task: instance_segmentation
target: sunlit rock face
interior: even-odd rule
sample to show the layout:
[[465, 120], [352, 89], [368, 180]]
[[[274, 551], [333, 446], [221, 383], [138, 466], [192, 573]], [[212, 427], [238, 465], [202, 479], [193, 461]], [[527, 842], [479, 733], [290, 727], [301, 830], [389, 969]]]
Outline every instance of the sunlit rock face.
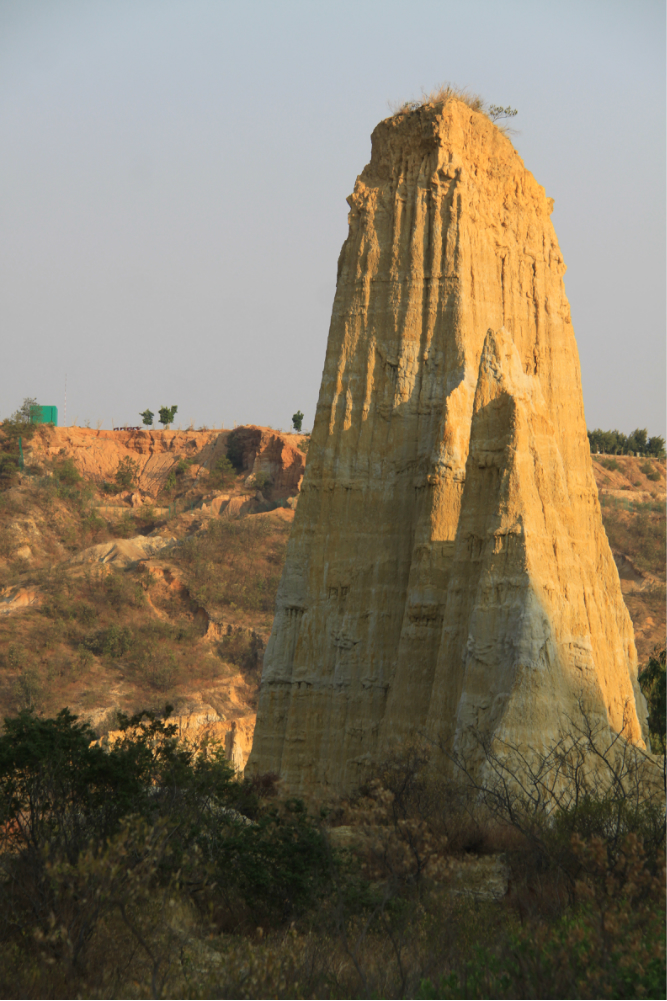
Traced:
[[565, 268], [550, 217], [552, 205], [506, 137], [483, 115], [458, 100], [387, 119], [373, 131], [371, 158], [350, 196], [349, 236], [343, 245], [317, 414], [264, 669], [249, 772], [277, 772], [294, 792], [346, 790], [357, 785], [392, 744], [422, 736], [447, 751], [472, 751], [481, 735], [544, 747], [581, 708], [640, 743], [645, 722], [636, 682], [637, 664], [632, 627], [602, 523], [587, 441], [577, 350], [563, 283]]

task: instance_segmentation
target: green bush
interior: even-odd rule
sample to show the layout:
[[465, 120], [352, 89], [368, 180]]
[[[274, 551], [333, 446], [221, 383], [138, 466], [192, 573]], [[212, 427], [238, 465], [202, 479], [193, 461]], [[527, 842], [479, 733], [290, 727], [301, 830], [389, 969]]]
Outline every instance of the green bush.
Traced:
[[192, 750], [178, 744], [167, 706], [165, 721], [149, 711], [129, 717], [119, 713], [117, 726], [125, 735], [105, 750], [97, 744], [95, 732], [66, 709], [48, 720], [28, 711], [7, 719], [0, 740], [0, 875], [3, 880], [3, 906], [0, 912], [0, 978], [4, 996], [89, 996], [91, 982], [107, 984], [102, 994], [123, 992], [124, 979], [147, 975], [152, 996], [163, 996], [161, 987], [188, 939], [172, 927], [168, 918], [201, 913], [208, 929], [222, 924], [235, 930], [289, 920], [319, 900], [329, 884], [330, 861], [323, 835], [298, 800], [265, 810], [249, 783], [238, 784], [220, 749]]
[[644, 462], [640, 467], [641, 472], [650, 480], [656, 482], [660, 480], [660, 473], [656, 470], [650, 462]]
[[91, 508], [84, 516], [82, 520], [82, 529], [94, 538], [98, 537], [107, 532], [107, 525], [103, 518], [101, 518], [95, 510]]
[[103, 592], [106, 600], [113, 609], [118, 612], [127, 606], [140, 607], [145, 603], [145, 594], [140, 584], [121, 571], [108, 574], [103, 580]]
[[256, 487], [261, 491], [263, 491], [272, 484], [272, 480], [271, 475], [267, 471], [261, 470], [255, 474], [254, 479]]
[[15, 457], [3, 451], [0, 455], [0, 489], [10, 486], [18, 472], [18, 463]]
[[[558, 816], [555, 823], [526, 828], [524, 804], [506, 785], [493, 802], [516, 811], [501, 828], [486, 813], [492, 788], [459, 789], [454, 798], [426, 752], [414, 751], [385, 763], [360, 794], [329, 804], [329, 821], [354, 823], [358, 839], [350, 850], [334, 850], [320, 822], [299, 800], [281, 799], [275, 775], [238, 783], [217, 746], [199, 749], [178, 744], [168, 705], [163, 716], [148, 711], [108, 721], [122, 736], [103, 750], [92, 729], [66, 710], [50, 720], [27, 711], [7, 719], [0, 740], [0, 876], [4, 893], [0, 917], [0, 984], [4, 997], [441, 998], [632, 998], [661, 996], [664, 980], [664, 860], [629, 786], [620, 824], [598, 801]], [[467, 857], [464, 843], [477, 854], [502, 850], [512, 875], [503, 900], [479, 899], [452, 881], [452, 873], [483, 860]], [[456, 814], [472, 821], [487, 839], [455, 839]], [[533, 763], [547, 780], [555, 755]], [[567, 894], [554, 878], [558, 870], [567, 876]], [[577, 752], [577, 740], [562, 752]]]
[[58, 482], [67, 486], [73, 486], [79, 483], [82, 478], [74, 462], [71, 458], [63, 458], [53, 464], [53, 472], [54, 476]]
[[95, 655], [103, 655], [113, 658], [119, 658], [125, 656], [134, 646], [134, 637], [131, 629], [113, 624], [106, 628], [84, 637], [81, 645]]
[[220, 487], [224, 486], [232, 481], [236, 474], [236, 470], [233, 464], [227, 456], [218, 459], [210, 473], [209, 480], [209, 484], [213, 487]]
[[659, 436], [648, 437], [646, 429], [636, 429], [628, 436], [616, 430], [604, 431], [598, 428], [593, 431], [588, 431], [588, 436], [591, 453], [624, 454], [631, 452], [635, 454], [646, 454], [661, 458], [665, 457], [665, 440]]
[[10, 417], [5, 419], [0, 426], [3, 435], [9, 444], [10, 448], [18, 453], [18, 439], [21, 438], [23, 442], [29, 441], [37, 430], [37, 426], [32, 419], [37, 402], [35, 398], [25, 398], [20, 408], [13, 413]]
[[114, 476], [115, 482], [119, 490], [129, 490], [136, 486], [139, 470], [139, 463], [126, 455], [119, 463], [118, 468]]
[[639, 677], [639, 682], [643, 693], [646, 698], [649, 712], [648, 717], [652, 752], [665, 755], [666, 745], [666, 703], [667, 699], [666, 682], [666, 651], [664, 647], [660, 652], [656, 651]]

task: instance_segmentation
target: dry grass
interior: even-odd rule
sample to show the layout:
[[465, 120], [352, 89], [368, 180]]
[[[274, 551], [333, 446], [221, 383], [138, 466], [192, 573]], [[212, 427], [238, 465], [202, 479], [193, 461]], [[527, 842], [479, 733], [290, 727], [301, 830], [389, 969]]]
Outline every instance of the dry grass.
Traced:
[[491, 112], [491, 108], [480, 95], [473, 93], [467, 88], [461, 88], [446, 82], [437, 86], [429, 92], [422, 90], [422, 96], [418, 99], [394, 103], [390, 102], [390, 109], [393, 117], [404, 115], [426, 108], [440, 108], [452, 101], [458, 101], [464, 103], [472, 110], [486, 116], [506, 138], [516, 134], [515, 130], [506, 125], [498, 124]]
[[473, 94], [466, 88], [462, 89], [448, 83], [442, 83], [428, 93], [424, 91], [419, 99], [389, 105], [393, 115], [407, 114], [422, 108], [443, 106], [453, 100], [459, 100], [475, 111], [484, 112], [485, 103], [479, 95]]
[[225, 608], [243, 616], [260, 615], [267, 625], [272, 617], [290, 529], [290, 523], [265, 516], [253, 516], [230, 522], [212, 520], [208, 529], [185, 541], [173, 555], [173, 562], [183, 570], [188, 583], [188, 588], [194, 599], [207, 607]]
[[[165, 699], [179, 706], [204, 697], [218, 698], [229, 688], [236, 711], [251, 711], [257, 679], [256, 675], [272, 620], [275, 596], [290, 527], [279, 515], [262, 514], [230, 523], [214, 522], [211, 531], [196, 507], [211, 484], [198, 485], [185, 475], [177, 477], [176, 497], [171, 495], [168, 516], [147, 505], [135, 511], [122, 503], [111, 503], [96, 487], [58, 460], [35, 475], [25, 476], [0, 493], [0, 588], [16, 588], [37, 594], [37, 605], [0, 617], [0, 716], [27, 706], [51, 713], [66, 705], [97, 720], [106, 706], [130, 712]], [[126, 569], [69, 562], [71, 557], [92, 545], [149, 534], [155, 528], [182, 540], [182, 546], [164, 552], [160, 561], [145, 561]], [[205, 638], [209, 607], [224, 615], [225, 635]], [[236, 478], [224, 486], [237, 494], [243, 483]]]
[[649, 573], [660, 579], [665, 580], [666, 521], [664, 505], [659, 502], [625, 502], [621, 499], [604, 494], [601, 498], [603, 522], [612, 550], [628, 556], [641, 570]]

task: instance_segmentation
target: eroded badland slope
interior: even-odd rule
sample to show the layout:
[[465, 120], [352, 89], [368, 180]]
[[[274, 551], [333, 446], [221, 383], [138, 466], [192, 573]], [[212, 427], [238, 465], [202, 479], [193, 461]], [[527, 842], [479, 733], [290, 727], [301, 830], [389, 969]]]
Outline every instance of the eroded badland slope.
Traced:
[[593, 456], [593, 469], [599, 493], [603, 522], [619, 574], [623, 597], [632, 618], [640, 667], [644, 665], [657, 644], [663, 648], [665, 641], [665, 460], [648, 459], [626, 456]]
[[[171, 703], [184, 734], [226, 738], [234, 720], [244, 759], [249, 753], [254, 725], [256, 694], [264, 648], [271, 628], [275, 595], [304, 466], [303, 436], [284, 435], [265, 428], [244, 427], [232, 432], [103, 432], [77, 428], [41, 429], [26, 449], [26, 471], [0, 493], [0, 715], [30, 704], [49, 714], [65, 706], [91, 720], [101, 734], [114, 729], [115, 712]], [[129, 459], [136, 484], [121, 490], [114, 477]], [[238, 467], [230, 468], [228, 451]]]
[[[101, 734], [113, 729], [115, 713], [173, 702], [185, 732], [225, 736], [236, 719], [245, 759], [250, 751], [263, 653], [272, 626], [276, 593], [294, 513], [291, 506], [273, 508], [257, 500], [257, 489], [245, 484], [251, 472], [265, 472], [273, 481], [264, 494], [295, 504], [305, 464], [304, 438], [254, 427], [236, 429], [242, 468], [223, 481], [212, 471], [229, 446], [229, 432], [99, 432], [76, 428], [44, 430], [32, 444], [26, 474], [0, 493], [0, 716], [30, 704], [49, 714], [66, 706], [92, 720]], [[603, 520], [619, 572], [624, 597], [633, 620], [640, 665], [665, 635], [665, 462], [627, 457], [594, 457], [593, 469], [599, 489]], [[112, 495], [103, 491], [125, 457], [138, 462], [137, 488]], [[83, 479], [68, 483], [67, 458]], [[171, 473], [177, 486], [164, 489]]]

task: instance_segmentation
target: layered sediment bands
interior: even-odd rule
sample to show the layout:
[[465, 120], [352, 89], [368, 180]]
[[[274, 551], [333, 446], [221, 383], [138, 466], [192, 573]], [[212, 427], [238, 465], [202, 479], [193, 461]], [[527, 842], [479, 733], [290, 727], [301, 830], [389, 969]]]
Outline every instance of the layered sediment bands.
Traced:
[[641, 741], [641, 723], [635, 702], [636, 662], [632, 628], [602, 525], [586, 435], [578, 358], [563, 281], [564, 265], [550, 218], [552, 204], [509, 142], [486, 117], [455, 100], [442, 107], [422, 109], [381, 122], [372, 135], [372, 156], [350, 196], [349, 234], [340, 254], [337, 285], [316, 420], [265, 662], [250, 770], [279, 772], [292, 790], [354, 787], [391, 742], [426, 732], [449, 749], [463, 746], [471, 729], [521, 740], [548, 739], [583, 700], [598, 717]]

